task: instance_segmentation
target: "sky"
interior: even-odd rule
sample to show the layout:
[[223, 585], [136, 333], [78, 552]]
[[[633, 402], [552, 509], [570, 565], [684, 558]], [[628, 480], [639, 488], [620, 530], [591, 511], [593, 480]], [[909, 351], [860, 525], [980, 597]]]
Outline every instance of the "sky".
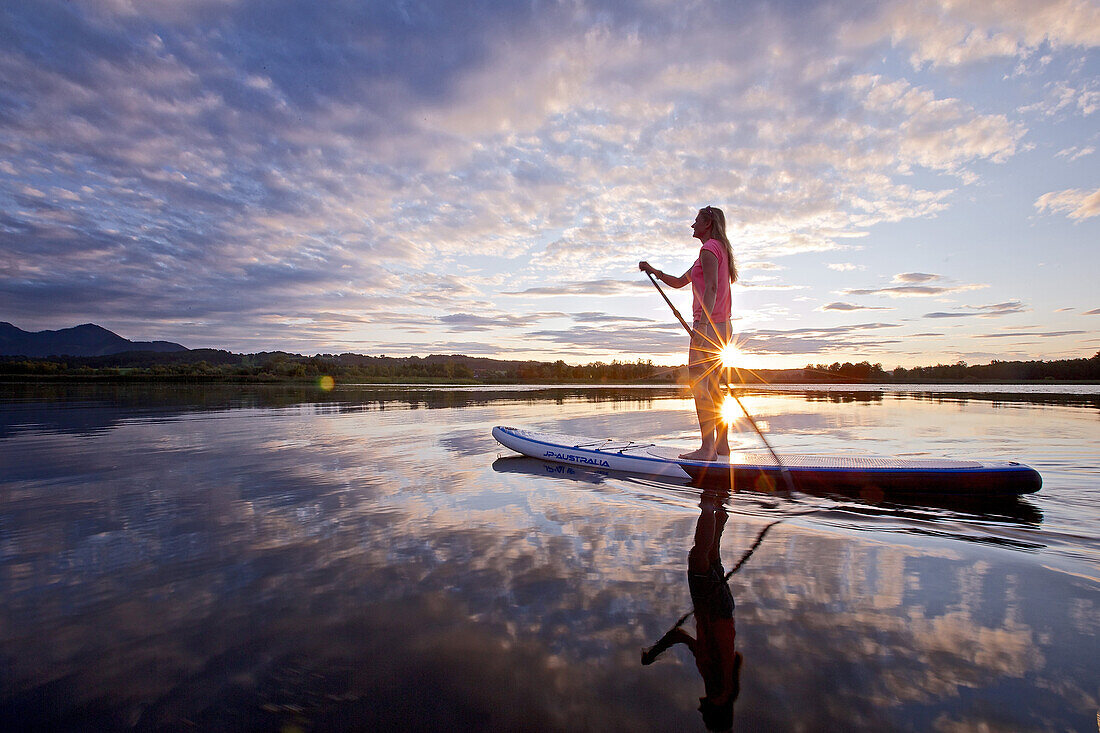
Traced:
[[[134, 340], [168, 339], [191, 347], [400, 356], [445, 353], [577, 363], [646, 360], [683, 364], [687, 338], [636, 263], [643, 259], [675, 275], [688, 270], [699, 251], [689, 228], [700, 206], [723, 208], [742, 279], [733, 286], [734, 328], [745, 368], [782, 368], [865, 360], [885, 367], [1091, 357], [1100, 347], [1100, 0], [666, 2], [379, 0], [38, 0], [0, 4], [0, 318], [31, 332], [93, 322]], [[690, 315], [690, 291], [669, 294]]]

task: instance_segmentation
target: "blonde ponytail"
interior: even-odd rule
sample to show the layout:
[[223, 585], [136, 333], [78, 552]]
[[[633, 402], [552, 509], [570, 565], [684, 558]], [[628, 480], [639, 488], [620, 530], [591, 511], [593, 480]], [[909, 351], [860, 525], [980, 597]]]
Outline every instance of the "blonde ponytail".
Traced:
[[721, 243], [725, 249], [727, 255], [729, 282], [734, 283], [738, 278], [738, 273], [731, 245], [726, 234], [726, 223], [724, 212], [717, 207], [707, 206], [698, 212], [707, 220], [711, 222], [710, 236]]

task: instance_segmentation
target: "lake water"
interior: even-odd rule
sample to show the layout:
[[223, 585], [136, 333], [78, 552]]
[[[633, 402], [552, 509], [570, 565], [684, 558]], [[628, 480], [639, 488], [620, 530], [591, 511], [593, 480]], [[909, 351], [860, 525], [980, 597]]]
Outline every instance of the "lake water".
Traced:
[[[718, 497], [687, 485], [592, 473], [513, 456], [489, 435], [494, 424], [692, 444], [696, 439], [692, 402], [679, 390], [646, 388], [356, 388], [3, 385], [0, 399], [0, 728], [71, 730], [704, 730], [731, 713], [723, 698], [701, 713], [700, 697], [731, 698], [734, 730], [1097, 730], [1100, 677], [1100, 387], [784, 387], [746, 390], [742, 399], [779, 454], [821, 452], [1020, 460], [1043, 474], [1043, 490], [1008, 506], [955, 508], [877, 505], [826, 497], [743, 492]], [[679, 628], [701, 641], [693, 647], [711, 676], [707, 685], [691, 648], [678, 643], [645, 667], [640, 656], [693, 608], [687, 563], [693, 547], [728, 583], [735, 606], [732, 625], [710, 604]], [[741, 423], [733, 443], [757, 450], [759, 438]]]

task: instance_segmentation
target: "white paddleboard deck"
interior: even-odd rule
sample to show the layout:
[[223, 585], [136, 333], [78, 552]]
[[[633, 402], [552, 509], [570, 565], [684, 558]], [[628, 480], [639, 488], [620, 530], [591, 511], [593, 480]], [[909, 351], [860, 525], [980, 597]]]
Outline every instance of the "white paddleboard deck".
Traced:
[[1037, 491], [1041, 485], [1039, 474], [1026, 465], [1012, 461], [980, 461], [931, 458], [913, 459], [856, 455], [781, 455], [781, 466], [767, 451], [739, 451], [715, 461], [684, 460], [678, 456], [686, 449], [641, 441], [575, 436], [503, 426], [493, 428], [493, 436], [503, 445], [521, 454], [553, 462], [582, 466], [590, 469], [628, 472], [645, 475], [726, 483], [760, 482], [761, 478], [783, 487], [786, 480], [781, 474], [785, 470], [797, 489], [805, 491], [852, 490], [888, 493], [966, 496], [1012, 496]]

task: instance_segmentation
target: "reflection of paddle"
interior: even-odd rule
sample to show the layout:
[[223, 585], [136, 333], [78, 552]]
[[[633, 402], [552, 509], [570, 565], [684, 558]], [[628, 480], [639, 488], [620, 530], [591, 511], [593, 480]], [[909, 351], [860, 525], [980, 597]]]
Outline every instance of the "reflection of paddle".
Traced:
[[[642, 664], [647, 665], [652, 663], [660, 653], [677, 641], [678, 630], [695, 612], [694, 606], [692, 609], [679, 618], [676, 622], [661, 638], [657, 643], [642, 652]], [[723, 583], [728, 583], [730, 577], [741, 569], [762, 542], [768, 531], [777, 524], [783, 522], [788, 517], [774, 521], [763, 527], [752, 544], [732, 569], [727, 572], [723, 578]]]
[[[793, 492], [795, 488], [790, 472], [782, 461], [760, 429], [752, 416], [731, 387], [727, 377], [726, 381], [727, 393], [738, 403], [752, 427], [767, 448], [778, 466], [789, 493]], [[687, 332], [689, 336], [693, 336], [693, 331], [665, 293], [651, 272], [647, 271], [647, 275], [655, 287], [680, 323]]]

